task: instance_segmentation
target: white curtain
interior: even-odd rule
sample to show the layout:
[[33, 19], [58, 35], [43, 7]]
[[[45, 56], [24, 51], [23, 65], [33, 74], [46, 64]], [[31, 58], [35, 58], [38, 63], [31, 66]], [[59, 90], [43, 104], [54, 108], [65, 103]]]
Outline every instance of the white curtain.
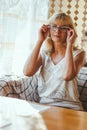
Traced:
[[48, 17], [48, 13], [49, 1], [47, 0], [8, 0], [0, 0], [0, 76], [5, 75], [3, 74], [7, 75], [14, 74], [19, 75], [23, 74], [23, 67], [26, 59], [32, 50], [33, 47], [37, 40], [38, 28], [46, 21]]

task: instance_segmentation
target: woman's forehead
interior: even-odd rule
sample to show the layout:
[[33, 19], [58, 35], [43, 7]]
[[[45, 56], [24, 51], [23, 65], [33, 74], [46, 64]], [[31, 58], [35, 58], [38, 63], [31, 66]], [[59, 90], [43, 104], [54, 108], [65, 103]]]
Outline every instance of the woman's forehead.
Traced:
[[55, 24], [59, 26], [65, 25], [69, 25], [65, 20], [61, 20], [57, 19], [53, 21], [52, 24]]

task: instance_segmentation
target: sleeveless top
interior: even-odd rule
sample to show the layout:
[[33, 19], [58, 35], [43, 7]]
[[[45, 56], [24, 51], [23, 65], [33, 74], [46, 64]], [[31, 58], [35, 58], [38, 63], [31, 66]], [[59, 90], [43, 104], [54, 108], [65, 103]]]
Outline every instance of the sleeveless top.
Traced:
[[[44, 103], [46, 104], [59, 106], [63, 107], [70, 108], [78, 110], [83, 110], [81, 103], [79, 99], [79, 94], [77, 84], [77, 77], [76, 77], [69, 81], [64, 80], [62, 77], [62, 67], [64, 63], [64, 58], [57, 64], [55, 65], [51, 59], [51, 57], [43, 51], [42, 52], [42, 60], [43, 64], [40, 70], [40, 72], [38, 78], [38, 91], [40, 98], [40, 103]], [[79, 50], [73, 51], [73, 56], [75, 56], [82, 52], [83, 50], [81, 49]]]

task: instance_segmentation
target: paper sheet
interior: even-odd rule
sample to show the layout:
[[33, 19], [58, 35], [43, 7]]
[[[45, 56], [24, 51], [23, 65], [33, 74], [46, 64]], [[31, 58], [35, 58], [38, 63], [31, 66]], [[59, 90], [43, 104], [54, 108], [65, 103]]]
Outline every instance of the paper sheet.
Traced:
[[19, 99], [6, 97], [1, 96], [0, 99], [0, 112], [3, 113], [9, 114], [12, 115], [21, 115], [22, 117], [22, 115], [26, 116], [30, 115], [34, 114], [33, 115], [39, 112], [45, 111], [47, 109], [51, 107], [49, 106], [47, 106], [35, 103], [29, 102], [28, 101]]
[[4, 129], [7, 130], [13, 130], [17, 129], [24, 130], [33, 130], [31, 129], [38, 130], [47, 130], [45, 125], [44, 122], [44, 121], [40, 113], [38, 112], [45, 110], [49, 108], [41, 105], [34, 104], [36, 105], [32, 105], [32, 103], [30, 103], [24, 100], [14, 98], [4, 97], [1, 96], [0, 99], [0, 130]]
[[0, 97], [0, 113], [6, 113], [7, 115], [11, 114], [9, 115], [22, 115], [26, 116], [34, 114], [38, 112], [38, 111], [33, 108], [27, 101], [19, 99], [6, 97]]
[[50, 108], [52, 106], [46, 106], [41, 104], [33, 103], [34, 104], [30, 103], [28, 104], [31, 104], [32, 107], [39, 112], [42, 112]]
[[25, 116], [23, 117], [34, 115], [38, 112], [26, 101], [25, 100], [21, 100], [13, 98], [4, 97], [0, 97], [0, 127], [1, 129], [6, 127], [6, 128], [11, 126], [9, 125], [13, 125], [13, 124], [16, 120], [16, 125], [17, 123], [18, 116]]

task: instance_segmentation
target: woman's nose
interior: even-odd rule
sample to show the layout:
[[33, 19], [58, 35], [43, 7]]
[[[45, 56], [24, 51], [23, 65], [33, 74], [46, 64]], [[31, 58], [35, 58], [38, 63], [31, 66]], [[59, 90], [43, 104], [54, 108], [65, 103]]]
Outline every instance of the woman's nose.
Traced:
[[55, 31], [56, 33], [57, 31], [57, 33], [61, 31], [61, 30], [58, 26]]

